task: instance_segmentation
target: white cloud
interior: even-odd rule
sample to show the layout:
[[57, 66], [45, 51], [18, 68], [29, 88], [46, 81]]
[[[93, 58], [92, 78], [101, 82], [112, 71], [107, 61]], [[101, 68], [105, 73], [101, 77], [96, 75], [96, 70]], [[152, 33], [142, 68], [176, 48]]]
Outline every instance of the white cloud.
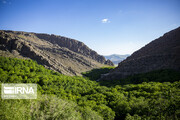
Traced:
[[110, 23], [109, 19], [105, 18], [106, 19], [102, 19], [101, 22], [104, 23]]

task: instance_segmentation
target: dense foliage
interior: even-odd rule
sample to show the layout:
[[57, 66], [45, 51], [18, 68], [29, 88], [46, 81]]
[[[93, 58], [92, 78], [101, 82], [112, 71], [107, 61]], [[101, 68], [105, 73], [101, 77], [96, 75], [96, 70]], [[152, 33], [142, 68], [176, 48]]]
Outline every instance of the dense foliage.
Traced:
[[115, 68], [113, 67], [104, 67], [95, 69], [92, 70], [87, 72], [83, 72], [82, 75], [89, 78], [91, 80], [98, 80], [101, 76], [101, 74], [105, 74], [108, 73], [113, 69]]
[[[171, 78], [168, 78], [170, 82], [168, 82], [164, 79], [160, 80], [157, 82], [150, 82], [151, 80], [153, 81], [154, 79], [146, 74], [142, 74], [136, 78], [137, 77], [128, 78], [131, 81], [136, 80], [132, 78], [141, 79], [141, 76], [148, 78], [149, 76], [151, 79], [147, 81], [140, 84], [125, 84], [125, 83], [117, 85], [118, 84], [107, 82], [112, 87], [102, 86], [102, 84], [95, 81], [92, 81], [87, 78], [80, 77], [76, 76], [74, 77], [66, 76], [50, 70], [46, 69], [42, 66], [31, 60], [22, 60], [14, 58], [8, 58], [0, 57], [0, 83], [38, 83], [38, 99], [34, 100], [6, 100], [0, 99], [0, 119], [54, 119], [73, 120], [78, 119], [92, 120], [90, 119], [97, 120], [103, 119], [107, 120], [120, 119], [124, 120], [145, 119], [149, 120], [152, 119], [157, 119], [161, 120], [166, 119], [171, 120], [180, 118], [180, 82], [177, 73], [172, 71]], [[160, 74], [156, 74], [157, 76]]]
[[128, 76], [127, 78], [121, 79], [117, 79], [109, 81], [105, 80], [104, 82], [103, 80], [99, 82], [101, 85], [110, 87], [111, 86], [121, 85], [132, 84], [139, 84], [145, 82], [169, 82], [174, 83], [172, 82], [179, 81], [180, 79], [180, 72], [175, 70], [165, 69], [163, 70], [158, 70], [146, 73], [136, 74], [137, 75]]
[[91, 80], [95, 80], [100, 82], [100, 85], [110, 87], [115, 87], [117, 85], [135, 84], [137, 84], [145, 82], [171, 82], [179, 81], [180, 79], [180, 72], [175, 70], [167, 69], [152, 71], [147, 73], [143, 73], [129, 76], [128, 77], [124, 79], [119, 79], [109, 80], [103, 80], [99, 81], [99, 80], [100, 79], [102, 74], [104, 74], [109, 73], [112, 69], [113, 71], [114, 67], [102, 67], [104, 68], [94, 69], [93, 70], [86, 72], [82, 73], [84, 76]]

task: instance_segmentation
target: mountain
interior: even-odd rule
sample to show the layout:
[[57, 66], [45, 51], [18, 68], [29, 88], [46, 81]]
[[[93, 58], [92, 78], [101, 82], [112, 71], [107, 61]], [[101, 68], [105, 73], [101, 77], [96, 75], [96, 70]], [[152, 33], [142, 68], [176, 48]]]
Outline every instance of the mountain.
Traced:
[[102, 56], [98, 54], [83, 43], [79, 41], [65, 37], [60, 36], [52, 34], [51, 35], [47, 34], [42, 34], [29, 32], [11, 31], [0, 30], [0, 55], [3, 56], [22, 58], [29, 59], [29, 58], [36, 61], [47, 68], [57, 71], [63, 74], [72, 76], [75, 75], [81, 75], [81, 72], [83, 72], [91, 70], [91, 69], [101, 67], [105, 65], [113, 65], [113, 63], [109, 60], [107, 60]]
[[119, 63], [125, 59], [129, 56], [131, 56], [129, 54], [121, 55], [115, 54], [110, 55], [104, 56], [105, 58], [111, 60], [115, 65], [119, 65], [117, 64]]
[[150, 71], [164, 69], [169, 69], [180, 70], [180, 27], [176, 29], [169, 32], [165, 34], [161, 37], [157, 39], [154, 40], [139, 50], [135, 52], [130, 56], [119, 64], [117, 68], [116, 68], [108, 74], [104, 75], [105, 76], [101, 79], [118, 79], [123, 78], [129, 75], [134, 75], [134, 74], [150, 72]]

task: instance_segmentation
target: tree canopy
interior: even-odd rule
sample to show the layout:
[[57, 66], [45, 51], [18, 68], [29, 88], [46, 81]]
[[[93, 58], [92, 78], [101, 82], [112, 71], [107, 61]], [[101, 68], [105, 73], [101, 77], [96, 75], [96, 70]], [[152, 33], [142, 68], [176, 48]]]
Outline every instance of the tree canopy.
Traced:
[[99, 120], [103, 119], [108, 120], [135, 120], [148, 119], [146, 120], [155, 119], [164, 120], [166, 119], [171, 120], [180, 119], [180, 76], [179, 72], [171, 70], [163, 70], [131, 76], [125, 79], [108, 81], [102, 81], [96, 82], [95, 79], [99, 78], [101, 73], [105, 74], [114, 68], [103, 68], [94, 73], [91, 70], [88, 74], [84, 73], [82, 74], [87, 77], [76, 76], [72, 77], [63, 75], [57, 72], [52, 71], [45, 68], [41, 65], [38, 65], [35, 61], [12, 58], [0, 57], [0, 83], [36, 83], [38, 86], [38, 98], [35, 100], [10, 100], [0, 99], [0, 119], [45, 119], [82, 120]]

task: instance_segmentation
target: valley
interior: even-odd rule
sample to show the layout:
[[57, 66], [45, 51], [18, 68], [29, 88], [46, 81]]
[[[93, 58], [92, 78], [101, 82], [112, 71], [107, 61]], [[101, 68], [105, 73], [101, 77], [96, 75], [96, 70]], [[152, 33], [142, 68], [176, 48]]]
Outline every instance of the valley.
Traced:
[[56, 35], [34, 33], [14, 31], [0, 31], [0, 84], [5, 83], [35, 83], [38, 87], [38, 95], [37, 99], [29, 100], [13, 99], [4, 99], [0, 98], [0, 119], [33, 119], [40, 119], [44, 120], [51, 119], [76, 120], [139, 120], [144, 119], [151, 120], [175, 120], [180, 118], [180, 80], [180, 67], [179, 60], [180, 56], [179, 52], [180, 48], [180, 27], [167, 33], [163, 36], [153, 41], [128, 57], [119, 63], [117, 67], [114, 68], [113, 59], [107, 60], [96, 52], [92, 50], [83, 43], [79, 41], [72, 39]]

